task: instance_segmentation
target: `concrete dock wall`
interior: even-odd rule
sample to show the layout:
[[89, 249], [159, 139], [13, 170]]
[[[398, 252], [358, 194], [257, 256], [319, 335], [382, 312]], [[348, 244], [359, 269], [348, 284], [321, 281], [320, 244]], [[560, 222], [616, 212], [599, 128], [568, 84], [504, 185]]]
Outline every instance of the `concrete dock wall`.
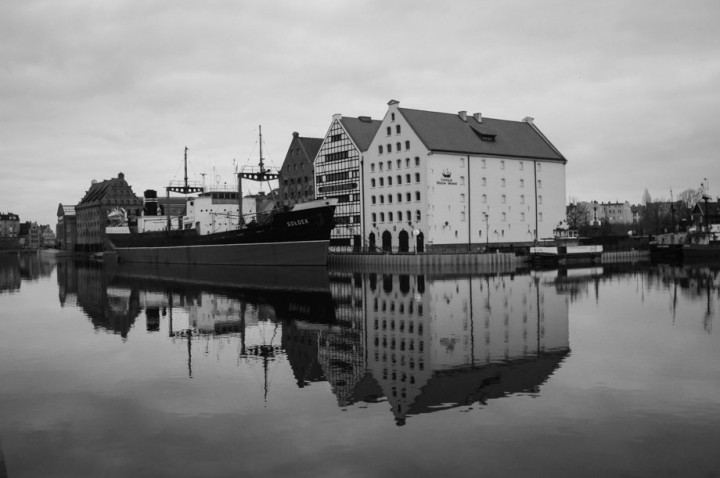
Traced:
[[[365, 271], [442, 270], [458, 272], [511, 272], [519, 268], [529, 268], [529, 257], [512, 253], [423, 254], [344, 254], [336, 253], [329, 255], [329, 266], [334, 269], [344, 270]], [[649, 257], [649, 251], [624, 251], [622, 252], [606, 252], [602, 254], [601, 262], [606, 264], [613, 263], [648, 261]]]

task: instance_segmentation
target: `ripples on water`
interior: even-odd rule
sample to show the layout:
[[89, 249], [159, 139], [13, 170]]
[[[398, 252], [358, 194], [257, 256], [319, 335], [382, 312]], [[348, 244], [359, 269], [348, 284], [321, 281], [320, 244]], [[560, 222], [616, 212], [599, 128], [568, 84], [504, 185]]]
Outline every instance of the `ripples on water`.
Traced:
[[31, 256], [0, 256], [0, 476], [234, 476], [242, 472], [262, 476], [477, 476], [694, 476], [711, 476], [719, 470], [714, 446], [720, 437], [720, 343], [713, 325], [718, 304], [720, 268], [640, 265], [546, 271], [356, 270], [168, 267], [82, 263]]

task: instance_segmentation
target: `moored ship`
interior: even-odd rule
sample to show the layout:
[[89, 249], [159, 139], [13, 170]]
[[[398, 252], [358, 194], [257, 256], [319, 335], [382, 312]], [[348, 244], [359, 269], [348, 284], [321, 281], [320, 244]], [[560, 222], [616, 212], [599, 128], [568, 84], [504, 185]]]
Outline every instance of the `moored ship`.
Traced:
[[[172, 217], [168, 200], [164, 216], [152, 191], [146, 191], [146, 202], [143, 216], [124, 224], [106, 228], [106, 236], [119, 261], [140, 263], [272, 266], [323, 266], [327, 265], [328, 247], [337, 199], [319, 199], [287, 207], [278, 205], [271, 197], [263, 201], [263, 208], [254, 198], [247, 214], [243, 214], [245, 199], [242, 194], [242, 180], [265, 181], [277, 179], [278, 175], [264, 168], [261, 147], [259, 170], [238, 172], [238, 190], [233, 192], [221, 191], [206, 191], [204, 187], [189, 185], [186, 165], [184, 184], [167, 186], [167, 195], [174, 192], [186, 195], [184, 213]], [[190, 193], [198, 196], [187, 197]]]

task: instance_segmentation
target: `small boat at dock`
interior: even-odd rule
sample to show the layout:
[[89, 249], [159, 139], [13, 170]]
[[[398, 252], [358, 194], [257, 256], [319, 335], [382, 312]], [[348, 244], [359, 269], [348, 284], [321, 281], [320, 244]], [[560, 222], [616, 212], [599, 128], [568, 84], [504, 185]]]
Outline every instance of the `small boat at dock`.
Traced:
[[576, 230], [569, 229], [566, 225], [562, 225], [555, 229], [553, 238], [531, 247], [529, 251], [530, 259], [532, 264], [538, 266], [548, 266], [578, 264], [587, 264], [600, 263], [604, 248], [600, 245], [579, 245], [580, 240]]

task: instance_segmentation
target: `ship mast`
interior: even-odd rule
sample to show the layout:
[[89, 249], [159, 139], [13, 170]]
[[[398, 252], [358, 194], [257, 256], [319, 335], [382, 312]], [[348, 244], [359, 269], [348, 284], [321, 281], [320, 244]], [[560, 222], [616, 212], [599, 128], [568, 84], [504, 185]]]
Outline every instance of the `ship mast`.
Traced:
[[262, 152], [262, 135], [261, 124], [259, 127], [259, 171], [247, 171], [249, 172], [242, 171], [237, 173], [238, 181], [238, 194], [239, 216], [239, 220], [238, 227], [242, 227], [244, 221], [243, 210], [242, 179], [245, 179], [258, 182], [274, 180], [279, 178], [278, 173], [273, 173], [265, 169]]
[[167, 231], [169, 232], [171, 229], [170, 206], [170, 192], [174, 192], [186, 195], [197, 193], [202, 193], [205, 189], [202, 187], [188, 185], [187, 164], [188, 147], [185, 147], [184, 152], [184, 183], [181, 185], [173, 185], [172, 183], [166, 187], [166, 205]]

